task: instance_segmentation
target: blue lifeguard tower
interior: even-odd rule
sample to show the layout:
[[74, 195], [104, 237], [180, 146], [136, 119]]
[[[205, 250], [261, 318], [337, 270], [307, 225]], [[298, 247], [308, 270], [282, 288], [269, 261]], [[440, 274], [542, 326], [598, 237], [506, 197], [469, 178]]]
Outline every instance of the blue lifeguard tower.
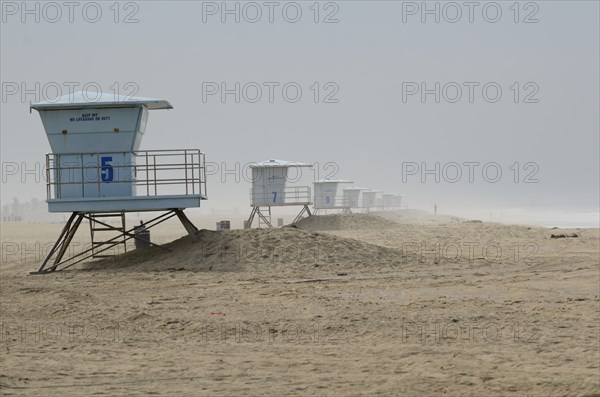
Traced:
[[[99, 257], [104, 252], [135, 237], [135, 227], [128, 230], [125, 223], [125, 213], [130, 212], [159, 211], [164, 212], [143, 225], [148, 229], [176, 215], [194, 240], [198, 230], [182, 211], [187, 208], [200, 207], [201, 201], [206, 199], [206, 178], [204, 153], [197, 149], [181, 149], [139, 150], [140, 144], [145, 132], [149, 110], [173, 109], [167, 100], [136, 97], [128, 97], [103, 93], [90, 100], [85, 92], [77, 92], [49, 101], [33, 104], [29, 107], [39, 112], [52, 152], [46, 155], [47, 204], [49, 212], [71, 212], [70, 216], [59, 237], [36, 273], [45, 273], [64, 269], [91, 257]], [[69, 258], [62, 260], [78, 228], [84, 219], [89, 220], [92, 244], [91, 248]], [[107, 232], [118, 235], [105, 240], [99, 236]], [[110, 217], [119, 219], [120, 226], [110, 225]]]

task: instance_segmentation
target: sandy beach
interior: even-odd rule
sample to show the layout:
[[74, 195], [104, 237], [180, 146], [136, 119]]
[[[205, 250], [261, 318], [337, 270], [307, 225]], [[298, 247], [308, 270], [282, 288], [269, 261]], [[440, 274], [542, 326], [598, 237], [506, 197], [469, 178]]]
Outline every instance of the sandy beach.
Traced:
[[[557, 229], [483, 222], [408, 210], [386, 213], [317, 216], [283, 228], [222, 231], [207, 230], [213, 223], [192, 219], [203, 227], [194, 243], [175, 222], [153, 228], [153, 240], [164, 245], [100, 260], [84, 262], [61, 272], [37, 276], [27, 274], [37, 269], [46, 244], [55, 240], [61, 224], [2, 223], [1, 303], [2, 321], [0, 392], [6, 396], [155, 395], [271, 395], [352, 396], [356, 395], [551, 396], [600, 396], [599, 229]], [[82, 248], [89, 238], [87, 228], [81, 228], [76, 243]], [[575, 233], [577, 237], [555, 238], [551, 235]]]

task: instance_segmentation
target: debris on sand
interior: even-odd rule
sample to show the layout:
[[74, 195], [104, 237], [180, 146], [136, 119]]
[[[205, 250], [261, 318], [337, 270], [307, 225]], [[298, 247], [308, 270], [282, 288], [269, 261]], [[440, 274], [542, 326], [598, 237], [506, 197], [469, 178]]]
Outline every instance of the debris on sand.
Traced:
[[578, 238], [579, 236], [579, 235], [575, 233], [570, 233], [572, 234], [551, 234], [550, 238], [552, 239], [563, 238]]

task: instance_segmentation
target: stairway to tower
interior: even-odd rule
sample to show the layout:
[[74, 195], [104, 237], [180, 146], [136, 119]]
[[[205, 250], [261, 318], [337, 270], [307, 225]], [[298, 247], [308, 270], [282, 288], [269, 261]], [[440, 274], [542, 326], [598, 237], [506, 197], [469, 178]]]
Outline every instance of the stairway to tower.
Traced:
[[[126, 237], [126, 227], [125, 212], [119, 212], [117, 213], [90, 213], [90, 227], [92, 250], [92, 258], [98, 258], [111, 257], [115, 253], [110, 251], [116, 246], [119, 251], [122, 245], [123, 252], [127, 252]], [[122, 240], [116, 244], [115, 238], [122, 235]], [[113, 246], [108, 249], [105, 247], [110, 245]]]

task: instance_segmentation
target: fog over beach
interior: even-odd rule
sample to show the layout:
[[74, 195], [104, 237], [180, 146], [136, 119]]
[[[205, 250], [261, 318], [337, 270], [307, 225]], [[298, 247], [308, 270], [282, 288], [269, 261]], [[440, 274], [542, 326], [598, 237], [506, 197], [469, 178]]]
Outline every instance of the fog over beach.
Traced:
[[600, 3], [596, 1], [166, 1], [0, 1], [0, 396], [561, 396], [600, 397]]

